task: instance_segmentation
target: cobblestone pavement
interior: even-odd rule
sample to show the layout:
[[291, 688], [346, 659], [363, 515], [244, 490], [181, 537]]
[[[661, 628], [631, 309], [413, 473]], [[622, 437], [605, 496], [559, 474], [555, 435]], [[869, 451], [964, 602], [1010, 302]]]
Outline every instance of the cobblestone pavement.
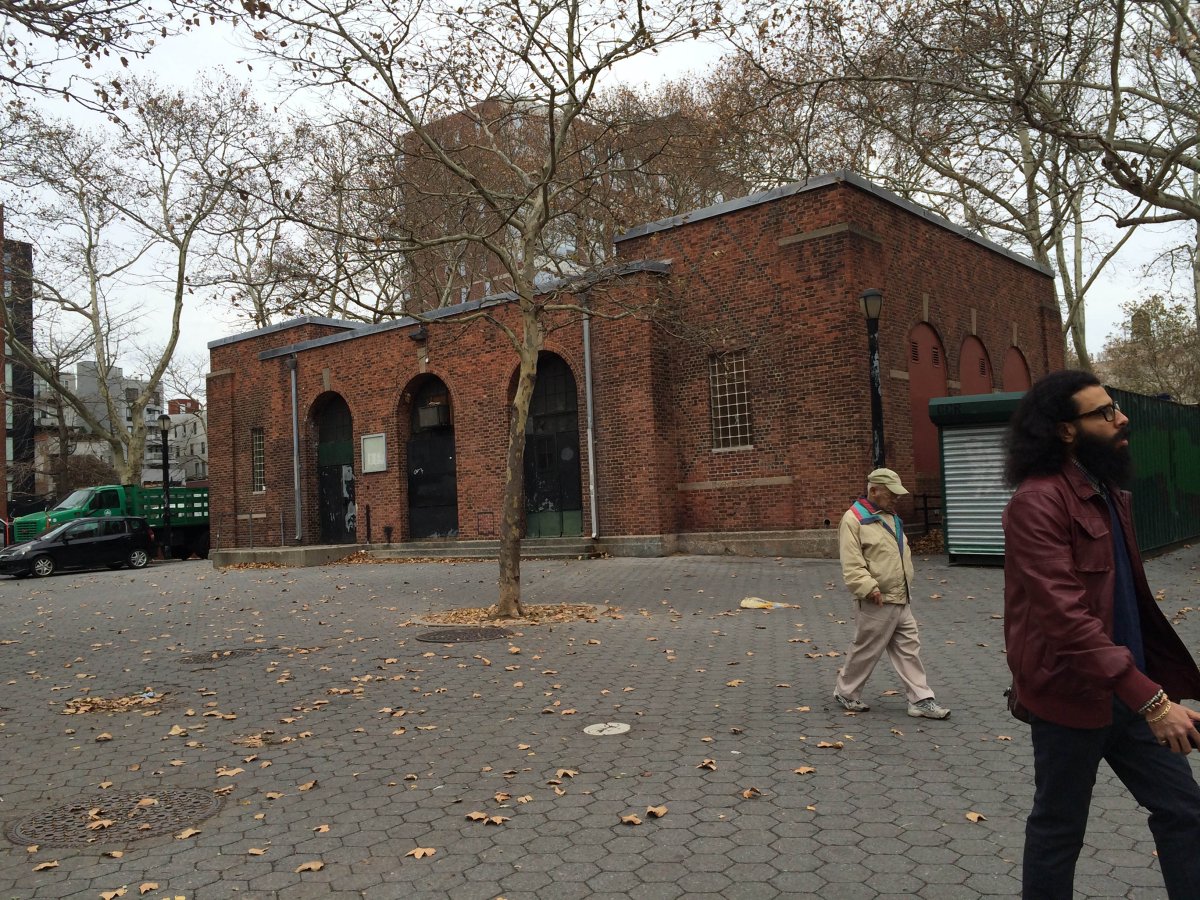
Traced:
[[[868, 684], [869, 714], [847, 715], [830, 701], [835, 673], [852, 633], [852, 607], [830, 561], [678, 558], [524, 563], [526, 601], [612, 604], [593, 622], [520, 627], [508, 639], [447, 645], [420, 641], [420, 613], [492, 600], [495, 564], [402, 564], [215, 571], [202, 562], [156, 564], [148, 569], [0, 581], [0, 766], [0, 810], [9, 838], [0, 857], [0, 898], [121, 897], [222, 898], [673, 898], [678, 897], [967, 898], [1017, 895], [1023, 819], [1032, 795], [1028, 731], [1004, 712], [1000, 570], [920, 562], [917, 604], [930, 682], [953, 715], [947, 722], [908, 718], [897, 680], [885, 661]], [[1077, 882], [1083, 897], [1163, 897], [1144, 816], [1104, 770]], [[1200, 553], [1186, 548], [1149, 563], [1152, 581], [1194, 654], [1200, 649]], [[131, 698], [149, 689], [161, 698], [154, 707], [66, 714], [72, 700]], [[173, 803], [217, 791], [224, 805], [211, 816]], [[747, 594], [798, 604], [799, 609], [738, 610]], [[630, 724], [627, 734], [589, 737], [583, 726], [610, 721]], [[82, 834], [88, 846], [60, 846]]]

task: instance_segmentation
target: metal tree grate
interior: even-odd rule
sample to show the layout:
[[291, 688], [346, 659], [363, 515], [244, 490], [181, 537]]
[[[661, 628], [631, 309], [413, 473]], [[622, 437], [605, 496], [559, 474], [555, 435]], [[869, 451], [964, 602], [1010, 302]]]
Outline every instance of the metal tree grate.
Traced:
[[208, 791], [193, 789], [167, 789], [140, 793], [126, 792], [98, 795], [48, 809], [7, 827], [7, 836], [15, 844], [65, 848], [120, 844], [171, 833], [196, 824], [214, 815], [222, 806], [221, 798]]
[[232, 648], [234, 649], [216, 650], [192, 654], [181, 657], [181, 661], [188, 664], [218, 663], [233, 659], [248, 657], [260, 653], [263, 648]]
[[499, 639], [509, 636], [511, 632], [503, 628], [491, 626], [477, 626], [435, 630], [416, 635], [417, 640], [426, 642], [443, 643], [476, 642]]

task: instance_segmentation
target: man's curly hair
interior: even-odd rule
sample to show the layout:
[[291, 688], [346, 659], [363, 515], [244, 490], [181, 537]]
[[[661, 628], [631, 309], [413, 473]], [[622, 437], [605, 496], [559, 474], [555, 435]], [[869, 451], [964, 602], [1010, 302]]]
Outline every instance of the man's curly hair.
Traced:
[[1058, 432], [1058, 425], [1075, 417], [1078, 411], [1073, 398], [1078, 391], [1102, 384], [1093, 373], [1077, 370], [1060, 370], [1044, 376], [1026, 392], [1010, 421], [1006, 441], [1005, 477], [1009, 485], [1015, 487], [1027, 477], [1052, 474], [1060, 470], [1067, 459], [1068, 445], [1062, 441]]

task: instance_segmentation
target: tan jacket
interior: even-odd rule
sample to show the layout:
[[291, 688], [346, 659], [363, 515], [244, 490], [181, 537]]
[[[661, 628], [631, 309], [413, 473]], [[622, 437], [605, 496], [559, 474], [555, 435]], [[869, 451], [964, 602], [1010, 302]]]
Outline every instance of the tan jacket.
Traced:
[[[852, 508], [843, 515], [839, 529], [839, 550], [844, 582], [857, 600], [866, 600], [877, 587], [881, 592], [885, 603], [904, 604], [909, 601], [911, 584], [914, 572], [907, 539], [905, 539], [902, 557], [896, 540], [891, 531], [878, 521], [861, 523]], [[889, 524], [894, 526], [892, 516], [883, 512]]]

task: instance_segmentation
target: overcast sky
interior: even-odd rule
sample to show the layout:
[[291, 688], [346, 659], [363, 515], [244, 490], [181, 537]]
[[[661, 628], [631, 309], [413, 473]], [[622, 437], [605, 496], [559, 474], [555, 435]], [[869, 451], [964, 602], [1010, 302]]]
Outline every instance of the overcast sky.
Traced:
[[[170, 38], [147, 58], [134, 64], [135, 71], [183, 88], [190, 86], [199, 74], [222, 67], [239, 81], [248, 79], [261, 86], [264, 102], [279, 103], [284, 96], [271, 90], [272, 78], [269, 64], [255, 57], [252, 49], [239, 44], [237, 29], [222, 25], [201, 27], [196, 33]], [[1148, 228], [1135, 237], [1116, 266], [1112, 266], [1089, 295], [1087, 332], [1090, 351], [1099, 352], [1107, 336], [1118, 327], [1121, 303], [1147, 294], [1151, 285], [1142, 275], [1141, 266], [1164, 248], [1187, 238], [1185, 231]], [[615, 72], [613, 80], [633, 84], [654, 83], [666, 77], [677, 77], [690, 72], [701, 72], [718, 58], [719, 51], [710, 45], [697, 42], [668, 47], [659, 54], [631, 60]], [[179, 352], [207, 356], [207, 342], [246, 330], [225, 309], [190, 306], [184, 310]], [[170, 299], [146, 297], [142, 305], [147, 313], [143, 321], [152, 339], [161, 344], [167, 337], [166, 327], [157, 325], [169, 315]], [[77, 105], [67, 109], [57, 100], [47, 106], [52, 115], [63, 116], [78, 109]], [[253, 74], [247, 71], [247, 60], [254, 66]]]

